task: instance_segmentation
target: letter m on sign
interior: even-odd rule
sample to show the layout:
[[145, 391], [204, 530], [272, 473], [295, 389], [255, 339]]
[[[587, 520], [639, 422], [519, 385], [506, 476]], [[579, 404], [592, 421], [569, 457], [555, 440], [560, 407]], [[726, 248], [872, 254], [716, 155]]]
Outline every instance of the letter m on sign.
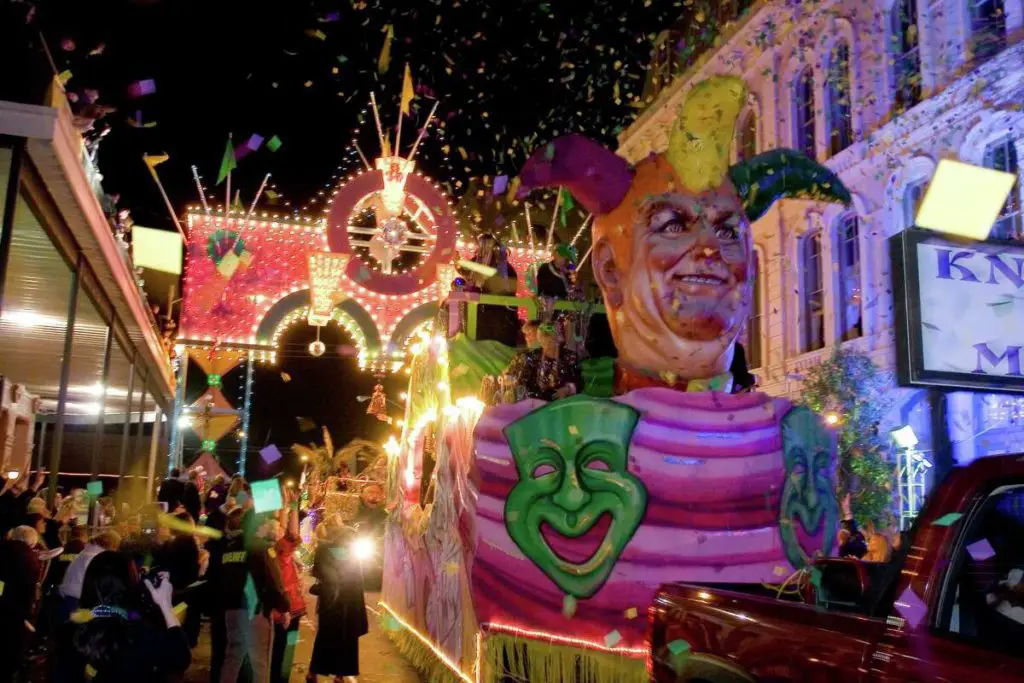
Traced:
[[[1018, 377], [1024, 376], [1021, 371], [1021, 354], [1022, 346], [1007, 346], [1005, 351], [997, 356], [985, 342], [973, 345], [977, 352], [977, 364], [973, 374], [1003, 374], [1007, 376]], [[986, 371], [983, 367], [983, 361], [989, 364], [992, 370], [998, 370], [998, 366], [1005, 360], [1008, 366], [1008, 371], [1004, 373]]]

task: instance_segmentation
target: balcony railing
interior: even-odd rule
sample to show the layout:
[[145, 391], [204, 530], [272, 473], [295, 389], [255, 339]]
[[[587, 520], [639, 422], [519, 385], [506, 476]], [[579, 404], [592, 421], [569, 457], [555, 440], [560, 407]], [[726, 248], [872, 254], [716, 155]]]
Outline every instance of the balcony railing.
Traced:
[[[92, 156], [82, 135], [76, 130], [74, 134], [79, 151], [78, 158], [87, 181], [107, 219], [112, 237], [125, 264], [133, 276], [138, 297], [142, 304], [151, 326], [156, 332], [159, 338], [162, 334], [162, 329], [150, 307], [148, 296], [144, 290], [140, 281], [135, 275], [136, 271], [128, 244], [116, 236], [109, 211], [111, 199], [104, 191], [102, 185], [102, 175]], [[45, 105], [65, 111], [70, 121], [75, 119], [61, 83], [55, 78], [48, 93]], [[166, 361], [170, 368], [170, 359], [168, 354]]]
[[[451, 306], [449, 310], [449, 337], [462, 328], [470, 339], [477, 339], [477, 328], [478, 306], [483, 305], [501, 306], [507, 308], [515, 307], [525, 310], [529, 321], [537, 318], [540, 306], [538, 299], [531, 297], [522, 297], [491, 295], [468, 292], [452, 292], [447, 300], [452, 303], [466, 303], [465, 326], [461, 318], [460, 306]], [[588, 310], [594, 313], [605, 314], [605, 307], [599, 302], [556, 300], [553, 306], [554, 311], [580, 311]]]

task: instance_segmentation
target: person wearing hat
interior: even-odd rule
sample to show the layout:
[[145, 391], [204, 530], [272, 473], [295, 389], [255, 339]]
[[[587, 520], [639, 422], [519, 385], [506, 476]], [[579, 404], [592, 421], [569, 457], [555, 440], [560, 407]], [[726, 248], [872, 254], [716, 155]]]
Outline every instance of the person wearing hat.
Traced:
[[[472, 261], [477, 264], [493, 269], [493, 273], [488, 274], [468, 269], [461, 275], [467, 282], [467, 291], [475, 291], [486, 295], [507, 296], [515, 296], [518, 284], [517, 273], [508, 261], [507, 249], [499, 240], [492, 235], [485, 233], [479, 236], [477, 251]], [[478, 306], [476, 337], [477, 341], [496, 341], [511, 347], [517, 347], [519, 331], [519, 323], [515, 307], [485, 304]]]
[[539, 268], [537, 272], [537, 294], [541, 297], [550, 297], [558, 299], [567, 299], [574, 284], [570, 280], [570, 266], [575, 263], [575, 259], [572, 247], [561, 242], [554, 248], [551, 260]]

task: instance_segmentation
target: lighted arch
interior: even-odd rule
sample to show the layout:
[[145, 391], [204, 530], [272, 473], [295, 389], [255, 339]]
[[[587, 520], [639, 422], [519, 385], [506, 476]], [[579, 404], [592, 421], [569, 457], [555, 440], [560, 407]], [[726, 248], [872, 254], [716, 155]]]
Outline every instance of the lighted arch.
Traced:
[[414, 309], [401, 319], [392, 333], [389, 342], [389, 350], [396, 350], [401, 349], [407, 340], [420, 325], [433, 319], [437, 314], [439, 307], [439, 302], [429, 302]]
[[[286, 319], [297, 311], [308, 308], [310, 300], [310, 293], [308, 289], [302, 289], [287, 295], [274, 304], [263, 317], [257, 329], [256, 337], [259, 344], [269, 344], [275, 333]], [[381, 346], [380, 335], [369, 313], [353, 300], [348, 299], [337, 306], [335, 310], [350, 321], [357, 329], [365, 344], [365, 351], [373, 353], [377, 352]]]

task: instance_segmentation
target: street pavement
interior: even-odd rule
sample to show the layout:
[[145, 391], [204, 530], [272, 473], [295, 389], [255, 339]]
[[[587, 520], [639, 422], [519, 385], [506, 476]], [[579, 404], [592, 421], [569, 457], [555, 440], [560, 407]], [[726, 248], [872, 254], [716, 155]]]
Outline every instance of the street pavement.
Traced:
[[[369, 633], [360, 639], [360, 683], [423, 683], [415, 669], [404, 659], [384, 632], [377, 614], [379, 593], [366, 593], [366, 602], [368, 610]], [[299, 637], [289, 683], [304, 683], [316, 633], [316, 619], [315, 598], [307, 594], [308, 616], [302, 619]], [[210, 655], [209, 623], [204, 623], [198, 645], [193, 651], [193, 662], [185, 677], [185, 683], [209, 683]], [[331, 681], [326, 677], [319, 677], [321, 682]]]

